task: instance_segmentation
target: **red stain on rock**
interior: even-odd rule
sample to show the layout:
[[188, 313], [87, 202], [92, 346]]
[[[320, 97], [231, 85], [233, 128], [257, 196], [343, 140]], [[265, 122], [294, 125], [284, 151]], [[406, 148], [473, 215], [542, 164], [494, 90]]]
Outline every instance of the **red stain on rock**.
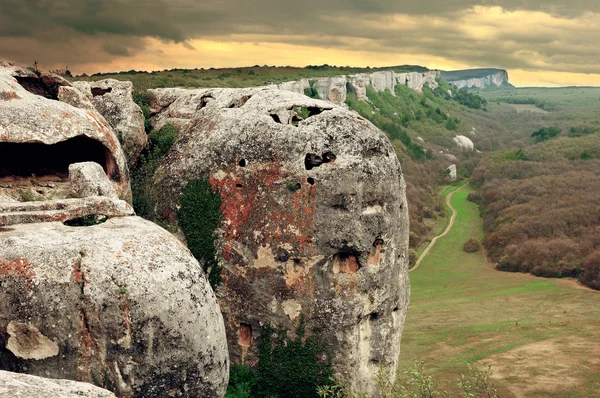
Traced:
[[32, 287], [32, 280], [36, 275], [34, 270], [30, 263], [25, 259], [19, 259], [11, 261], [0, 260], [0, 277], [5, 276], [10, 276], [20, 278], [25, 280], [28, 286]]
[[[240, 245], [249, 246], [256, 255], [261, 244], [268, 243], [273, 248], [283, 244], [291, 246], [290, 254], [301, 257], [315, 255], [315, 250], [311, 245], [316, 223], [316, 187], [303, 185], [297, 188], [295, 179], [287, 172], [283, 170], [278, 160], [268, 163], [258, 164], [251, 168], [246, 168], [237, 175], [233, 174], [239, 169], [227, 170], [224, 178], [211, 178], [210, 183], [214, 190], [219, 192], [223, 201], [221, 209], [225, 219], [224, 248], [223, 253], [224, 259], [230, 259], [236, 246]], [[298, 176], [297, 181], [303, 180]]]

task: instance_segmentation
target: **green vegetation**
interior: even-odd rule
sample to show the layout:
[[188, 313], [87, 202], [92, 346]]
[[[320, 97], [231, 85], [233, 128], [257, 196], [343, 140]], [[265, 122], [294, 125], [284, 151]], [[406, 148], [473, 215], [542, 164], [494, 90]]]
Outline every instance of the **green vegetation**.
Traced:
[[148, 91], [133, 91], [133, 99], [136, 104], [140, 107], [143, 113], [145, 120], [145, 131], [148, 133], [151, 129], [151, 122], [149, 114], [149, 108], [151, 104], [152, 98], [152, 94]]
[[219, 266], [215, 242], [217, 238], [215, 231], [222, 219], [220, 195], [214, 191], [206, 179], [200, 179], [189, 181], [180, 199], [180, 208], [178, 212], [179, 224], [186, 237], [188, 247], [194, 256], [202, 265], [208, 276], [211, 286], [215, 289], [221, 281], [221, 266]]
[[[465, 199], [473, 191], [467, 187], [453, 195], [452, 204], [458, 212], [451, 233], [439, 240], [417, 270], [411, 272], [411, 301], [404, 328], [400, 364], [402, 368], [408, 368], [416, 361], [425, 361], [430, 364], [429, 375], [439, 382], [439, 390], [446, 390], [453, 396], [463, 396], [456, 384], [467, 363], [484, 370], [490, 364], [494, 370], [492, 377], [499, 396], [510, 397], [518, 392], [522, 396], [557, 397], [591, 397], [596, 395], [600, 385], [593, 363], [599, 354], [596, 343], [600, 335], [597, 326], [600, 310], [597, 305], [597, 293], [572, 287], [567, 281], [542, 279], [520, 274], [498, 272], [487, 262], [482, 252], [464, 253], [461, 245], [471, 237], [481, 239], [483, 234], [477, 205]], [[555, 366], [558, 355], [564, 362], [575, 365]], [[574, 379], [573, 383], [563, 383], [563, 373]]]
[[133, 199], [133, 206], [137, 214], [144, 218], [154, 221], [154, 195], [152, 189], [152, 180], [157, 167], [177, 138], [178, 132], [172, 125], [166, 124], [159, 130], [151, 132], [149, 136], [149, 147], [147, 151], [143, 152], [137, 162], [131, 169], [131, 180]]
[[232, 366], [230, 381], [226, 397], [231, 398], [259, 397], [302, 398], [318, 397], [317, 390], [319, 386], [326, 386], [332, 384], [332, 372], [330, 360], [325, 357], [323, 346], [319, 339], [318, 332], [307, 337], [304, 317], [302, 316], [293, 338], [287, 337], [287, 331], [281, 329], [275, 330], [269, 325], [265, 326], [261, 332], [258, 348], [259, 359], [256, 369], [250, 369], [245, 366]]
[[563, 131], [557, 127], [543, 127], [533, 133], [532, 133], [531, 137], [534, 143], [537, 143], [549, 140], [558, 136]]

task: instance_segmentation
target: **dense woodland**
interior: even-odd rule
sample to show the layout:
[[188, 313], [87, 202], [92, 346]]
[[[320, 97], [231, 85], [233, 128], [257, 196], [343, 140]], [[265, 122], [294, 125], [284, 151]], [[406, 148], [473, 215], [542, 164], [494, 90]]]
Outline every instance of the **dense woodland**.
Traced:
[[600, 290], [600, 182], [598, 152], [598, 136], [578, 138], [565, 138], [513, 152], [505, 152], [482, 163], [474, 172], [473, 183], [480, 187], [480, 195], [472, 195], [471, 199], [480, 202], [486, 236], [484, 244], [491, 259], [497, 262], [497, 268], [506, 271], [529, 272], [539, 276], [552, 277], [577, 277], [582, 283]]

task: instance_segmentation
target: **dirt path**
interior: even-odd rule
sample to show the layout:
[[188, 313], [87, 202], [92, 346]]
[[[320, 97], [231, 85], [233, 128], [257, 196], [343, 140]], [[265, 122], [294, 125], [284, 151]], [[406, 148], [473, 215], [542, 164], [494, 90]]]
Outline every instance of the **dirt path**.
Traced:
[[468, 184], [468, 182], [449, 193], [446, 197], [446, 202], [447, 206], [451, 209], [452, 213], [449, 224], [448, 225], [444, 232], [437, 236], [433, 238], [431, 242], [423, 252], [416, 262], [414, 267], [413, 267], [408, 271], [411, 272], [417, 269], [420, 265], [425, 256], [427, 255], [439, 238], [440, 238], [448, 234], [454, 223], [457, 212], [451, 204], [451, 199], [454, 193], [458, 192], [460, 190]]

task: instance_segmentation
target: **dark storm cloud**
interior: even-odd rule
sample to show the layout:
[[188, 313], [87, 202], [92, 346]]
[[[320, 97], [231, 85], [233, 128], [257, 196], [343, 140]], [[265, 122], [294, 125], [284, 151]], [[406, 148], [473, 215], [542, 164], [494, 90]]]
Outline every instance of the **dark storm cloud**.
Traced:
[[[48, 63], [78, 63], [107, 62], [116, 57], [134, 56], [145, 49], [144, 38], [152, 37], [165, 42], [183, 43], [192, 51], [189, 41], [195, 39], [224, 40], [234, 34], [237, 40], [253, 42], [260, 36], [260, 41], [307, 45], [335, 49], [353, 50], [352, 38], [368, 44], [368, 50], [376, 52], [426, 54], [435, 55], [459, 62], [481, 66], [489, 65], [507, 68], [542, 69], [572, 64], [575, 71], [591, 72], [600, 59], [595, 43], [599, 34], [597, 20], [570, 26], [567, 21], [589, 18], [593, 12], [600, 12], [600, 3], [596, 0], [486, 0], [482, 1], [464, 0], [386, 0], [376, 1], [342, 0], [327, 1], [317, 0], [292, 1], [270, 0], [145, 0], [0, 0], [0, 56], [12, 58], [20, 62], [36, 58]], [[500, 6], [506, 11], [541, 11], [558, 20], [535, 19], [527, 30], [527, 20], [520, 21], [519, 29], [505, 29], [511, 21], [486, 19], [469, 8]], [[478, 37], [469, 28], [495, 29], [495, 37]], [[393, 18], [397, 15], [405, 15], [399, 21]]]

